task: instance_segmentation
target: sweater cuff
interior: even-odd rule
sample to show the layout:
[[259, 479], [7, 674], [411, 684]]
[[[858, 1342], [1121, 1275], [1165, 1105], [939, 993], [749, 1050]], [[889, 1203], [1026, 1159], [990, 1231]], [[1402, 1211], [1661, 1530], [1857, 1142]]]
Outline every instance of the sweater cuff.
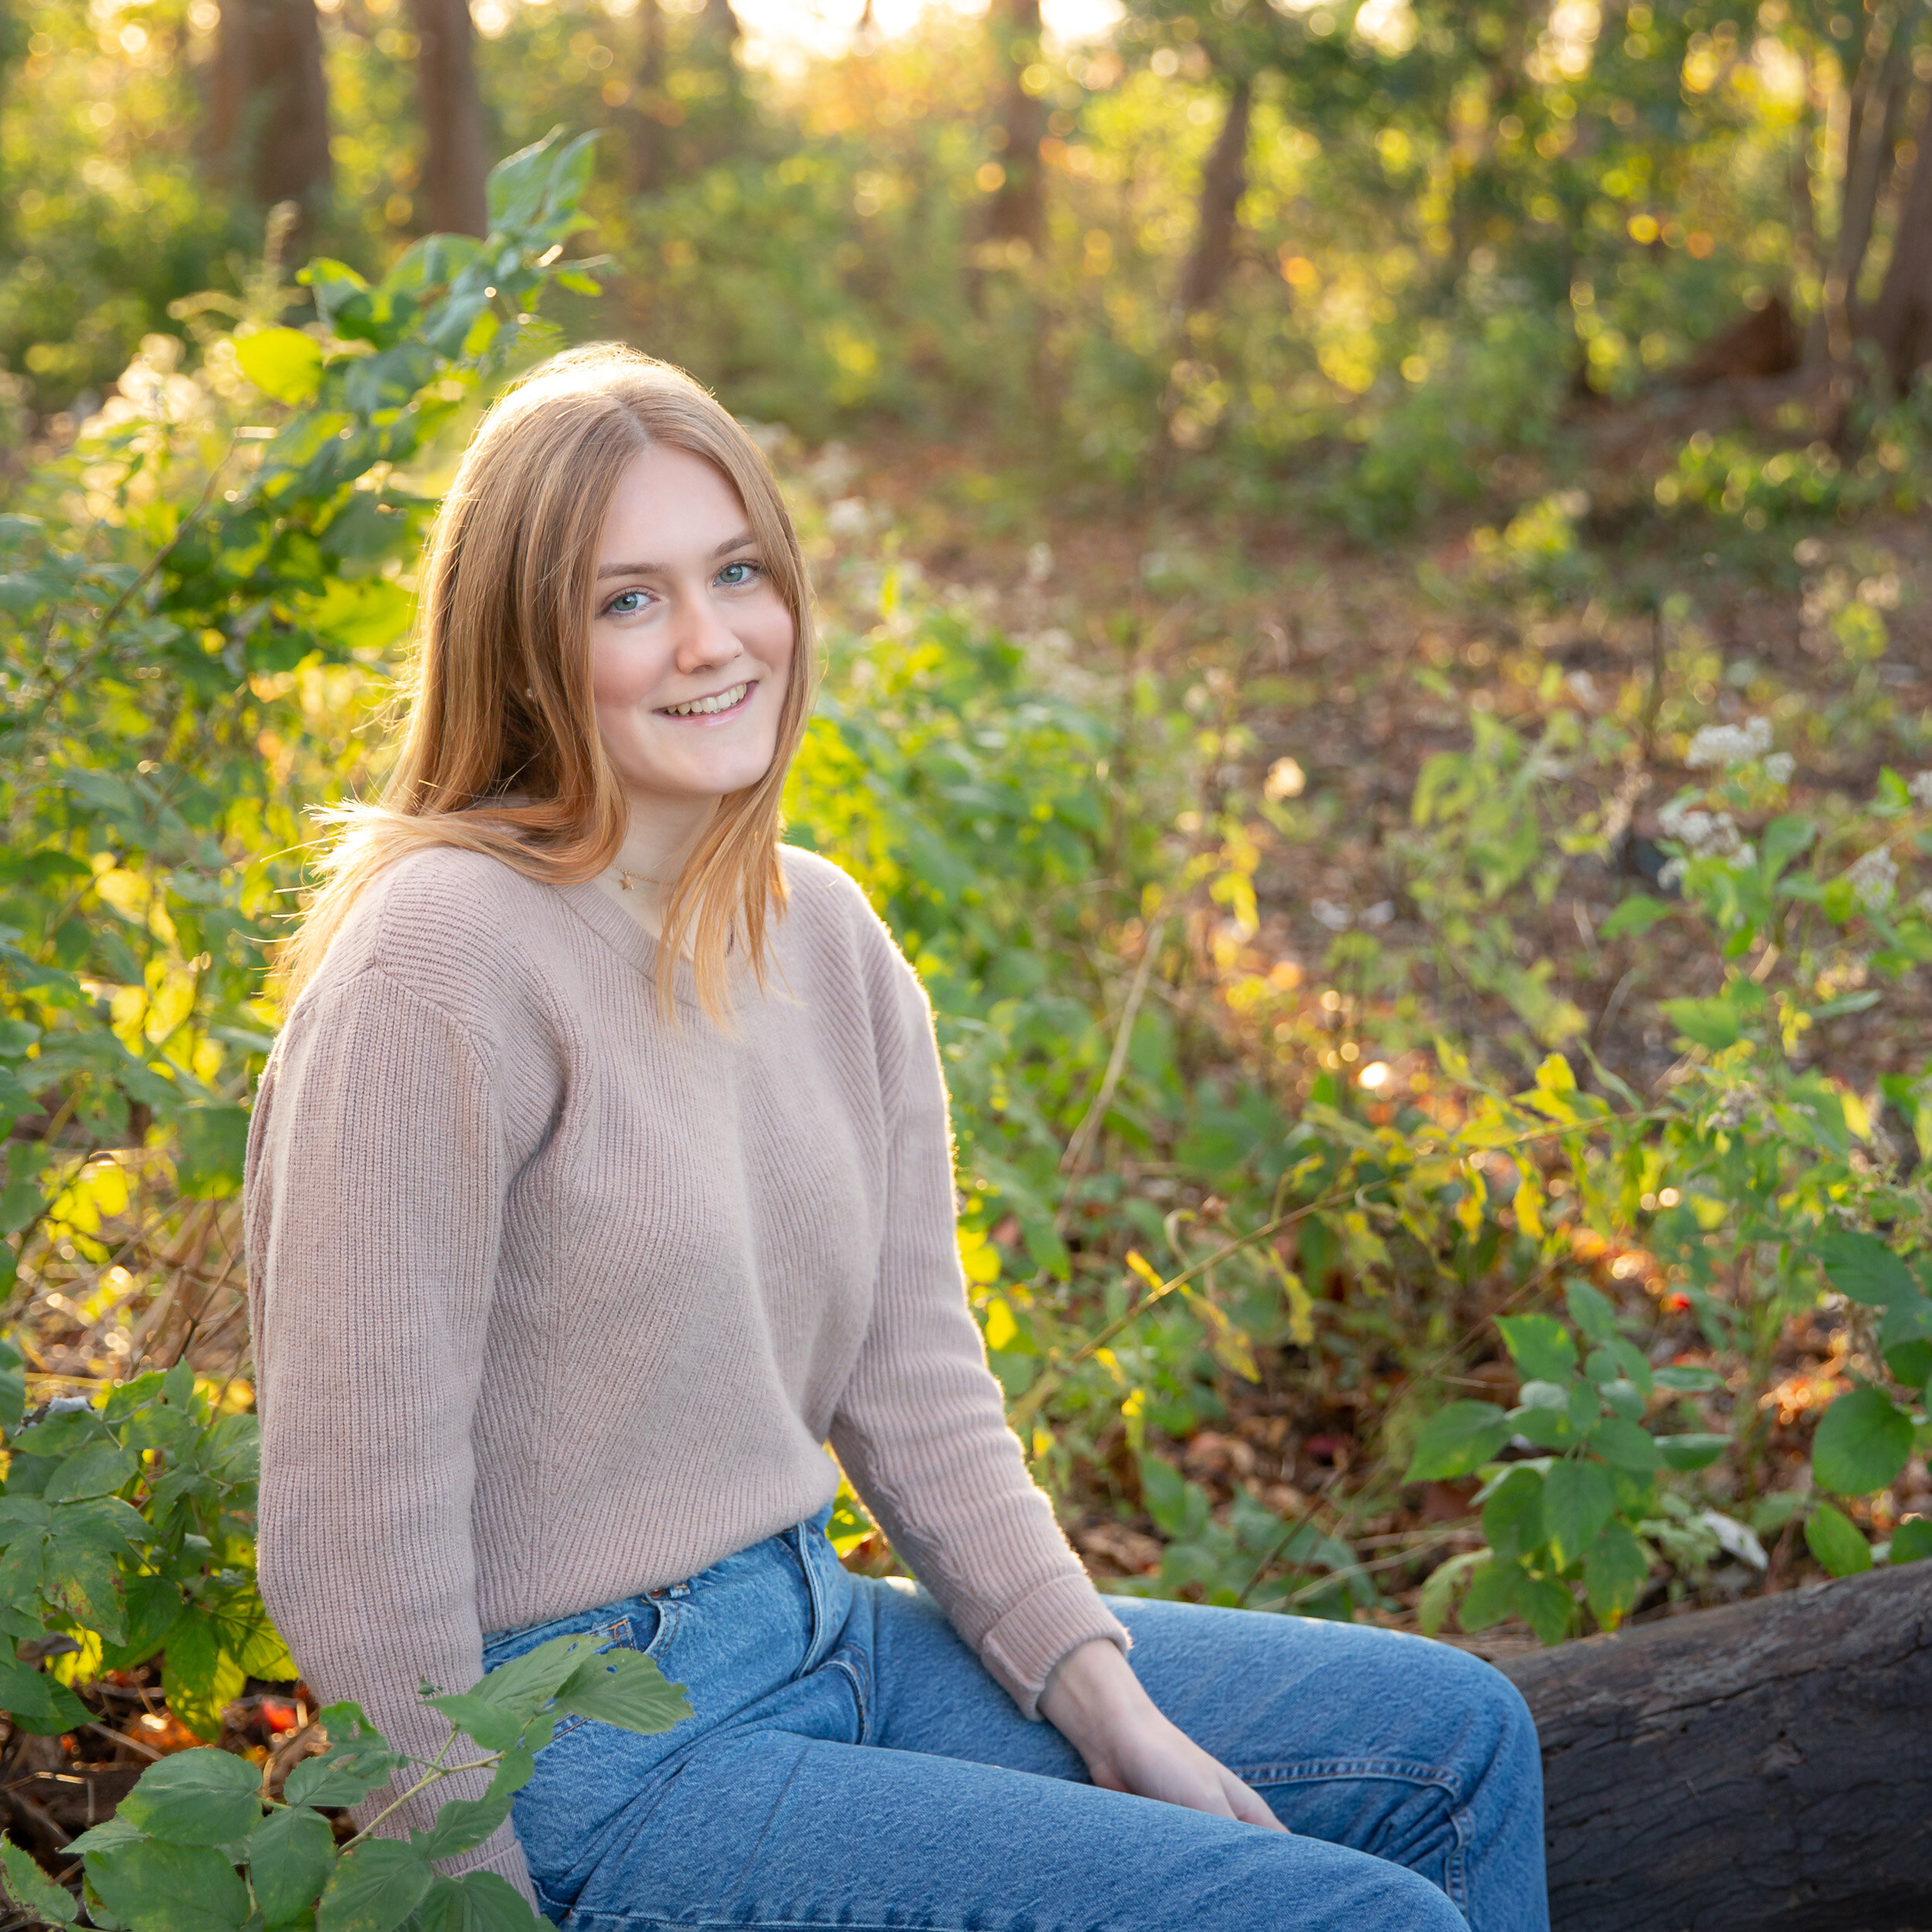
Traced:
[[1060, 1577], [1029, 1594], [1001, 1617], [981, 1641], [980, 1655], [983, 1665], [1009, 1694], [1029, 1721], [1039, 1720], [1038, 1701], [1054, 1668], [1075, 1647], [1094, 1638], [1104, 1638], [1126, 1652], [1132, 1641], [1124, 1627], [1106, 1608], [1090, 1580], [1081, 1573]]
[[501, 1876], [512, 1885], [535, 1911], [539, 1906], [522, 1852], [509, 1823], [505, 1822], [483, 1845], [471, 1852], [437, 1862], [437, 1868], [451, 1878], [476, 1872], [486, 1872]]

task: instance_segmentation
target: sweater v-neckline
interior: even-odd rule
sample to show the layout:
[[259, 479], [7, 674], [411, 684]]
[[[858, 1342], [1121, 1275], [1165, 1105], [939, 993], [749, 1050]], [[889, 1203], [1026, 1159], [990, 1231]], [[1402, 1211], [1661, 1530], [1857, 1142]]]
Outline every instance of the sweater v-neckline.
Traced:
[[[655, 985], [659, 944], [645, 927], [589, 879], [558, 883], [553, 887], [568, 907], [614, 949]], [[685, 957], [677, 962], [674, 978], [673, 995], [679, 1005], [702, 1013], [692, 962]], [[736, 993], [743, 977], [735, 951], [726, 966]]]

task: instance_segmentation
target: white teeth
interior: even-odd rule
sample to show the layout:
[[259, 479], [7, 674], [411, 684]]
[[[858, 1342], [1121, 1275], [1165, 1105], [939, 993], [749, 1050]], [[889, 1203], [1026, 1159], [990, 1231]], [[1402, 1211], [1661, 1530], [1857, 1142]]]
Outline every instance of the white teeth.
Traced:
[[663, 708], [665, 714], [675, 716], [710, 715], [730, 709], [743, 699], [750, 687], [747, 680], [725, 692], [685, 704]]

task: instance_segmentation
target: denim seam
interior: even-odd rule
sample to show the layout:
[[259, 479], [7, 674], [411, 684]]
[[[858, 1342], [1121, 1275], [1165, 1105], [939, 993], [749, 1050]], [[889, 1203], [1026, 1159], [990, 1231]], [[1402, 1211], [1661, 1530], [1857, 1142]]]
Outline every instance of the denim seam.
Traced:
[[869, 1702], [861, 1672], [855, 1664], [843, 1655], [835, 1655], [828, 1661], [829, 1667], [838, 1668], [848, 1677], [852, 1684], [857, 1706], [858, 1723], [857, 1743], [863, 1747], [871, 1742]]
[[1230, 1767], [1244, 1783], [1254, 1785], [1332, 1781], [1347, 1777], [1379, 1777], [1440, 1788], [1447, 1798], [1454, 1846], [1445, 1858], [1445, 1893], [1456, 1907], [1468, 1916], [1466, 1856], [1472, 1837], [1472, 1821], [1462, 1801], [1459, 1782], [1454, 1773], [1444, 1767], [1413, 1762], [1373, 1759], [1311, 1760], [1296, 1764]]

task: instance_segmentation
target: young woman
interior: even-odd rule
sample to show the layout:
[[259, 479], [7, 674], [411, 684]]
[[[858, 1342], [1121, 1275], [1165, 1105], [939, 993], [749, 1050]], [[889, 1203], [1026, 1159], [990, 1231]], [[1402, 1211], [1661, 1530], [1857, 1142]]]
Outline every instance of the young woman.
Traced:
[[[826, 861], [780, 845], [779, 797], [813, 694], [810, 602], [797, 540], [760, 454], [720, 406], [682, 373], [624, 349], [560, 356], [494, 406], [471, 444], [426, 555], [417, 663], [393, 772], [380, 805], [352, 813], [287, 966], [297, 997], [256, 1102], [246, 1203], [264, 1434], [260, 1578], [271, 1611], [319, 1693], [356, 1700], [399, 1747], [430, 1757], [447, 1733], [417, 1700], [421, 1681], [454, 1689], [561, 1632], [641, 1648], [686, 1687], [694, 1715], [660, 1736], [566, 1724], [496, 1837], [447, 1869], [499, 1872], [576, 1932], [714, 1925], [1188, 1932], [1529, 1932], [1546, 1927], [1536, 1740], [1514, 1689], [1479, 1661], [1417, 1638], [1314, 1621], [1097, 1596], [1027, 1474], [967, 1308], [956, 1253], [947, 1094], [920, 986], [855, 886]], [[827, 1442], [920, 1584], [849, 1577], [823, 1533], [837, 1477]], [[383, 1828], [425, 1827], [449, 1786]]]

